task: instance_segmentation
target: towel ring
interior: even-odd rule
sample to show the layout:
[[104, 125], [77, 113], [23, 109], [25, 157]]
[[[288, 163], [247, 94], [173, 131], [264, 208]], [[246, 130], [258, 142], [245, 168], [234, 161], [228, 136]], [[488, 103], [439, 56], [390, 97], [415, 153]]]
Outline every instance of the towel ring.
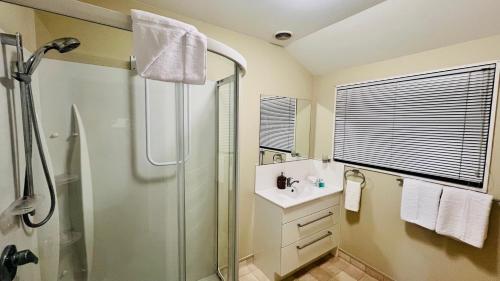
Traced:
[[357, 177], [362, 179], [361, 186], [361, 188], [365, 187], [366, 183], [366, 179], [364, 174], [357, 169], [353, 169], [351, 170], [346, 170], [344, 173], [344, 179], [346, 180], [351, 176]]

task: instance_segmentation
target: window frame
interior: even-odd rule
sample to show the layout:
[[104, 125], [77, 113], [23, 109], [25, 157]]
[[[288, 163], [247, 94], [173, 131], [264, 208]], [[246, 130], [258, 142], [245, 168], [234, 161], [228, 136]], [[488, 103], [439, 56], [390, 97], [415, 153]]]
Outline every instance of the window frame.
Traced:
[[[330, 153], [333, 162], [347, 166], [372, 171], [404, 178], [411, 178], [458, 188], [484, 193], [488, 193], [488, 188], [490, 176], [490, 171], [495, 131], [495, 123], [497, 116], [500, 69], [500, 60], [492, 60], [483, 62], [449, 67], [420, 72], [411, 72], [400, 75], [387, 77], [378, 79], [373, 79], [350, 83], [335, 85], [334, 96], [332, 122], [331, 131], [331, 149]], [[359, 164], [352, 164], [334, 160], [334, 151], [335, 147], [334, 143], [335, 123], [336, 118], [337, 92], [338, 88], [343, 87], [349, 87], [356, 86], [368, 83], [377, 83], [385, 81], [404, 78], [412, 76], [429, 74], [439, 72], [456, 70], [462, 68], [482, 66], [482, 65], [495, 64], [494, 84], [493, 87], [492, 101], [489, 124], [488, 138], [483, 183], [482, 187], [478, 188], [451, 182], [410, 175], [403, 172], [399, 172], [377, 168]]]

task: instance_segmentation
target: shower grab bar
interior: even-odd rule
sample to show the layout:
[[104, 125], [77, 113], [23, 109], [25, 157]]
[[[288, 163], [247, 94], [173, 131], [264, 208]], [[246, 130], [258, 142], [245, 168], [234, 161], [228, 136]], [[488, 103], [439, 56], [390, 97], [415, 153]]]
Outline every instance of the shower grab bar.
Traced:
[[[189, 100], [190, 94], [188, 85], [184, 85], [184, 89], [186, 90], [187, 106], [187, 116], [188, 114], [187, 123], [188, 130], [187, 139], [187, 151], [184, 160], [176, 161], [168, 161], [162, 162], [154, 160], [151, 151], [151, 147], [150, 140], [151, 142], [150, 115], [149, 92], [148, 79], [144, 79], [145, 83], [145, 119], [146, 141], [146, 157], [149, 163], [155, 166], [170, 166], [178, 164], [188, 160], [190, 155], [190, 120], [189, 116], [190, 112], [189, 107]], [[183, 118], [183, 116], [176, 116], [176, 118]], [[176, 90], [177, 92], [177, 85]]]

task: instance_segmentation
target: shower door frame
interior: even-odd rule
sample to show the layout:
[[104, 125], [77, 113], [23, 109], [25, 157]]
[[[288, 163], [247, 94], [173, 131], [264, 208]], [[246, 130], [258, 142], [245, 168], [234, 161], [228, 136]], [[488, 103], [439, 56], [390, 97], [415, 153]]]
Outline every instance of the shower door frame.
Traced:
[[[238, 52], [222, 43], [211, 38], [207, 38], [208, 51], [226, 58], [234, 63], [234, 110], [233, 114], [234, 122], [234, 159], [233, 163], [234, 167], [234, 189], [229, 202], [229, 210], [228, 215], [229, 219], [228, 230], [229, 228], [228, 243], [228, 247], [229, 251], [228, 256], [229, 261], [228, 268], [228, 281], [238, 281], [238, 225], [237, 221], [238, 217], [239, 175], [239, 120], [238, 116], [239, 108], [239, 77], [245, 75], [247, 66], [245, 58]], [[102, 25], [132, 32], [132, 24], [131, 17], [116, 11], [93, 5], [75, 0], [0, 0], [0, 1], [29, 8], [43, 11]], [[183, 272], [184, 277], [187, 272]], [[219, 274], [217, 267], [216, 273]], [[180, 151], [183, 152], [183, 146]]]
[[[219, 90], [222, 86], [233, 83], [234, 99], [232, 105], [234, 106], [232, 119], [234, 128], [233, 130], [234, 134], [233, 144], [234, 154], [234, 159], [233, 163], [234, 167], [234, 172], [232, 176], [233, 180], [229, 182], [230, 186], [232, 183], [234, 187], [231, 194], [231, 188], [228, 193], [231, 200], [228, 200], [228, 205], [229, 209], [228, 216], [228, 262], [228, 281], [233, 280], [238, 280], [238, 269], [239, 265], [238, 252], [238, 226], [237, 221], [238, 215], [238, 185], [239, 181], [238, 140], [238, 127], [239, 97], [238, 93], [239, 81], [239, 67], [235, 64], [234, 74], [217, 82], [216, 95], [216, 112], [217, 124], [219, 124], [220, 112], [219, 102], [220, 94]], [[219, 264], [219, 246], [218, 242], [219, 228], [219, 192], [219, 183], [218, 179], [219, 167], [219, 163], [217, 159], [216, 170], [217, 205], [216, 220], [217, 245], [216, 246], [217, 274], [220, 279], [226, 281], [221, 271], [221, 268]], [[220, 128], [218, 125], [216, 134], [217, 138], [216, 145], [216, 151], [219, 152], [219, 136]]]

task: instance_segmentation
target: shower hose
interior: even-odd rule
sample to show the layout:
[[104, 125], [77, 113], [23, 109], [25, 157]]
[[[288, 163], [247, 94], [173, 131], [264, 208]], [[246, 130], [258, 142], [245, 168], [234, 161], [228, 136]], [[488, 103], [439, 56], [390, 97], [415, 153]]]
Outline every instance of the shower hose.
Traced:
[[25, 160], [26, 164], [23, 196], [31, 197], [34, 196], [32, 160], [32, 129], [33, 129], [44, 174], [47, 183], [50, 196], [50, 208], [46, 217], [39, 222], [33, 222], [30, 217], [34, 215], [36, 210], [22, 215], [23, 221], [28, 227], [35, 228], [41, 227], [49, 221], [53, 214], [55, 209], [55, 193], [53, 184], [42, 145], [42, 142], [39, 130], [38, 121], [33, 99], [31, 84], [31, 76], [25, 74], [15, 73], [14, 79], [25, 83], [21, 83], [21, 102], [22, 106], [24, 143], [25, 153]]

